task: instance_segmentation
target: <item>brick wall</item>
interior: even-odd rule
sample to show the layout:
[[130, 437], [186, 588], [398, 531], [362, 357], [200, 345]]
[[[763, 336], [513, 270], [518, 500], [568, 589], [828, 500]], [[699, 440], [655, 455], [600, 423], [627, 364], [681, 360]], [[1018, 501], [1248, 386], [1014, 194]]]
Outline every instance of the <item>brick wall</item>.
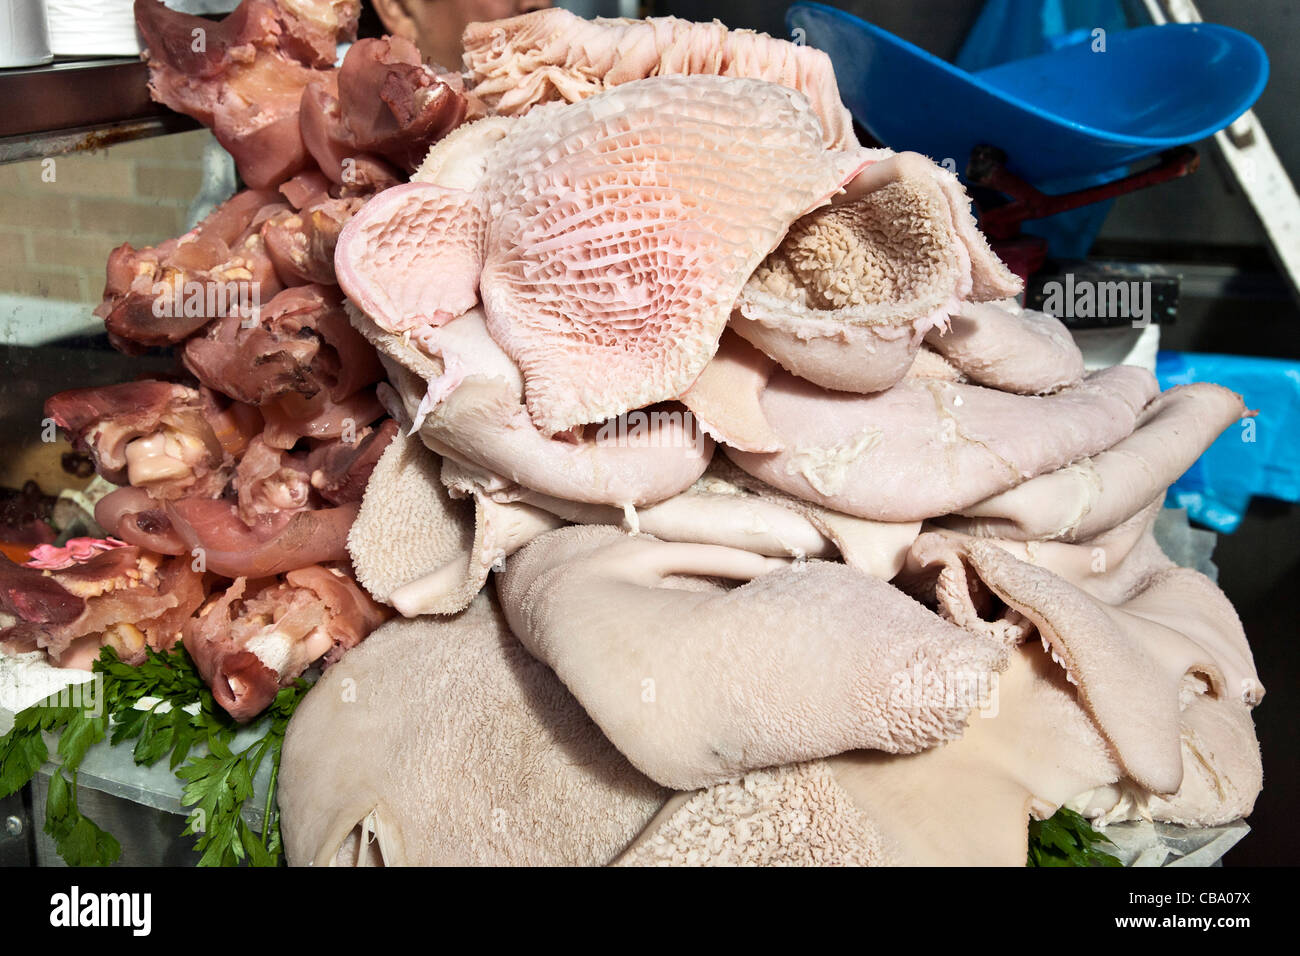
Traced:
[[105, 264], [110, 250], [124, 242], [143, 247], [179, 235], [186, 227], [186, 210], [200, 189], [203, 148], [211, 139], [209, 132], [201, 130], [119, 144], [98, 152], [54, 158], [54, 182], [43, 181], [41, 160], [0, 166], [0, 292], [96, 305], [103, 291]]

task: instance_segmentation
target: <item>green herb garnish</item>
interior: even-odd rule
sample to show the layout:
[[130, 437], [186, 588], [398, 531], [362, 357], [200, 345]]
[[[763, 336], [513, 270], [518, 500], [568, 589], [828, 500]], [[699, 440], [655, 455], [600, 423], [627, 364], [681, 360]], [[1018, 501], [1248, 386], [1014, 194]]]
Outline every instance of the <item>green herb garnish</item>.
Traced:
[[121, 846], [117, 840], [79, 811], [77, 801], [77, 772], [71, 771], [71, 781], [65, 778], [61, 767], [51, 775], [46, 801], [45, 831], [53, 838], [59, 855], [71, 866], [106, 866], [116, 861], [121, 855]]
[[1114, 845], [1110, 839], [1096, 830], [1080, 814], [1062, 807], [1051, 818], [1041, 821], [1031, 820], [1029, 824], [1029, 847], [1027, 865], [1031, 867], [1122, 867], [1122, 861], [1098, 848], [1100, 844]]
[[[104, 648], [93, 670], [102, 677], [102, 699], [96, 707], [68, 706], [68, 693], [57, 694], [19, 713], [9, 733], [0, 738], [0, 798], [24, 787], [50, 756], [41, 732], [57, 733], [61, 766], [51, 775], [45, 825], [61, 857], [72, 866], [107, 865], [121, 857], [120, 843], [79, 812], [76, 796], [77, 771], [88, 748], [107, 737], [111, 746], [134, 740], [133, 759], [138, 765], [151, 766], [167, 756], [169, 766], [184, 783], [181, 805], [191, 808], [183, 834], [195, 836], [200, 866], [276, 866], [283, 854], [274, 795], [285, 731], [292, 713], [310, 685], [303, 680], [279, 691], [271, 706], [246, 729], [219, 708], [181, 645], [168, 653], [149, 652], [140, 667], [124, 664], [110, 648]], [[263, 761], [270, 757], [271, 773], [260, 835], [242, 817], [243, 806], [254, 794], [253, 781]], [[232, 750], [237, 732], [250, 728], [264, 732], [243, 750]]]

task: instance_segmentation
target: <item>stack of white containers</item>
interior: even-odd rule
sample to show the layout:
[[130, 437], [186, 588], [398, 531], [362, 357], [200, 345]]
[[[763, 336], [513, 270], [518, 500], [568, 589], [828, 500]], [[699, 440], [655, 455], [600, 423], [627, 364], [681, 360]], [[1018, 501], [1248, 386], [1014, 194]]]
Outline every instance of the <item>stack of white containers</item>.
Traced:
[[[50, 49], [56, 57], [135, 56], [142, 52], [134, 23], [133, 3], [128, 0], [43, 0], [48, 26]], [[238, 0], [165, 0], [167, 7], [195, 14], [226, 14], [238, 6]], [[10, 0], [15, 3], [35, 2], [39, 4], [42, 0]]]

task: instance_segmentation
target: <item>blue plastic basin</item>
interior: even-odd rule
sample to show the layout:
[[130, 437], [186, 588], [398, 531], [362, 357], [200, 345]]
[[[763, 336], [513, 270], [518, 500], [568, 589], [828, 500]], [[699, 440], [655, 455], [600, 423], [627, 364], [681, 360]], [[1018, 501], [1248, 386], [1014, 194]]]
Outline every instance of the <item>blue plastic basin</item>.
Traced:
[[1202, 139], [1229, 125], [1255, 102], [1268, 78], [1268, 59], [1259, 43], [1242, 32], [1212, 24], [1151, 26], [1106, 35], [1104, 52], [1093, 52], [1092, 40], [974, 73], [964, 71], [857, 17], [822, 4], [798, 2], [787, 11], [787, 27], [802, 31], [807, 43], [826, 52], [833, 63], [841, 96], [857, 121], [888, 147], [924, 153], [939, 161], [949, 157], [962, 172], [973, 146], [984, 143], [1002, 148], [1015, 171], [1033, 183], [1108, 172], [1165, 149]]

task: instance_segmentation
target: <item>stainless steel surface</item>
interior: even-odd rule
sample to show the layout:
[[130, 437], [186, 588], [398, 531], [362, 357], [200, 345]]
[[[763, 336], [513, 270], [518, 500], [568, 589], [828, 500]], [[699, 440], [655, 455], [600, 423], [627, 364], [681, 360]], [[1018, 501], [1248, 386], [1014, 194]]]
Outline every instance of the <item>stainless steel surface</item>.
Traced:
[[0, 101], [6, 105], [0, 113], [0, 162], [11, 162], [43, 156], [101, 148], [121, 140], [197, 128], [197, 123], [151, 101], [148, 90], [148, 70], [144, 63], [133, 58], [57, 62], [43, 66], [0, 72]]
[[166, 109], [152, 102], [147, 89], [148, 71], [144, 63], [134, 58], [58, 62], [43, 66], [6, 71], [0, 75], [0, 91], [7, 108], [0, 115], [0, 136], [28, 135], [42, 131], [103, 124], [165, 113]]
[[[148, 807], [83, 786], [78, 790], [78, 806], [81, 812], [116, 838], [122, 847], [122, 854], [115, 866], [194, 866], [199, 856], [192, 849], [193, 837], [180, 836], [185, 826], [185, 817]], [[35, 829], [34, 858], [36, 865], [61, 867], [67, 865], [58, 855], [53, 840], [39, 828]], [[31, 784], [34, 819], [43, 820], [49, 777], [44, 773], [38, 773]]]
[[18, 792], [0, 800], [0, 816], [4, 816], [5, 826], [0, 832], [0, 867], [29, 866], [34, 864], [34, 844], [31, 808], [31, 787], [26, 787]]
[[167, 114], [139, 120], [134, 120], [97, 126], [39, 132], [29, 135], [0, 138], [0, 164], [4, 164], [106, 148], [117, 143], [197, 129], [200, 124], [180, 114]]

